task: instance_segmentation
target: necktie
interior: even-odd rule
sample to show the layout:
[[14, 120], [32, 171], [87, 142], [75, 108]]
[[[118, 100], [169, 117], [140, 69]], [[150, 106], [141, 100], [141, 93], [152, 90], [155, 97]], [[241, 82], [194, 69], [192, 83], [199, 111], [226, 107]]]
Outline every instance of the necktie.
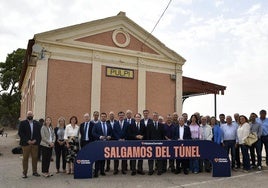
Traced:
[[85, 135], [85, 140], [88, 140], [88, 122], [85, 122], [85, 127], [84, 131]]
[[140, 130], [140, 124], [138, 122], [137, 125], [138, 130]]
[[158, 130], [158, 126], [157, 122], [155, 122], [155, 126], [156, 130]]
[[108, 136], [107, 135], [105, 123], [102, 123], [103, 128], [103, 132], [104, 136]]
[[122, 121], [120, 121], [120, 127], [122, 131], [123, 126]]

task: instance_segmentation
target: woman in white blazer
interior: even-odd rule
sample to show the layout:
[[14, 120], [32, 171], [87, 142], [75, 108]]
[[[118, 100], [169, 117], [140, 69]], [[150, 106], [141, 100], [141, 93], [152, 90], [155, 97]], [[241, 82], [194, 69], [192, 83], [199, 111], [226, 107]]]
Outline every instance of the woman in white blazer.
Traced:
[[52, 125], [52, 121], [50, 117], [45, 118], [45, 122], [41, 129], [41, 141], [40, 146], [41, 144], [42, 160], [42, 173], [44, 177], [49, 177], [53, 175], [52, 173], [49, 173], [50, 159], [51, 161], [52, 152], [53, 146], [54, 148], [55, 136], [54, 131]]

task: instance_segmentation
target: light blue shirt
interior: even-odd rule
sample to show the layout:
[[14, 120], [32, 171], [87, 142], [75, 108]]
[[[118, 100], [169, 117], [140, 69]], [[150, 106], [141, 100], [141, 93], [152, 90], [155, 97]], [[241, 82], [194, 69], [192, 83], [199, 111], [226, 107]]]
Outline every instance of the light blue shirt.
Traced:
[[262, 120], [259, 118], [257, 118], [256, 121], [257, 122], [260, 124], [261, 124], [262, 130], [262, 136], [267, 136], [268, 134], [268, 118], [266, 118], [263, 120]]
[[222, 133], [222, 142], [226, 140], [236, 140], [236, 142], [238, 142], [237, 133], [237, 127], [238, 129], [237, 123], [232, 122], [231, 125], [226, 124], [228, 123], [221, 125], [220, 129], [221, 127]]

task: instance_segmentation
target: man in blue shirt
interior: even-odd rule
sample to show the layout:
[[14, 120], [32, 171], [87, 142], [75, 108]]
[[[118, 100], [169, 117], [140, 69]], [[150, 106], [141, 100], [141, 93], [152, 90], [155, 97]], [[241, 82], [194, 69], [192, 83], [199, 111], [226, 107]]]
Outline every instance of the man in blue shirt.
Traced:
[[260, 113], [260, 118], [257, 118], [256, 121], [261, 124], [262, 129], [262, 133], [261, 140], [265, 147], [266, 157], [266, 164], [268, 167], [268, 118], [266, 118], [266, 114], [267, 114], [266, 110], [261, 110]]
[[229, 156], [229, 152], [231, 149], [231, 159], [232, 169], [235, 170], [236, 170], [235, 165], [235, 150], [236, 144], [238, 141], [237, 134], [237, 130], [238, 126], [234, 123], [232, 122], [232, 118], [231, 116], [227, 116], [226, 120], [226, 124], [222, 124], [220, 128], [221, 128], [222, 136], [222, 144], [223, 146], [226, 150]]

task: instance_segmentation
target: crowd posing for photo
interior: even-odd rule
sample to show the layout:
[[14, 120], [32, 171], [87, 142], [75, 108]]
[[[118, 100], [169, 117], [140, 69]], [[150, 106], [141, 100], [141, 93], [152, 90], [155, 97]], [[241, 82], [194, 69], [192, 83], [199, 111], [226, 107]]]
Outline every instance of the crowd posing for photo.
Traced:
[[[58, 119], [57, 126], [53, 127], [51, 118], [47, 117], [42, 121], [38, 121], [34, 120], [32, 111], [27, 111], [27, 119], [20, 122], [18, 133], [20, 137], [20, 142], [23, 152], [23, 178], [27, 178], [28, 170], [28, 160], [31, 154], [33, 176], [41, 176], [37, 171], [38, 151], [41, 150], [42, 162], [42, 175], [45, 177], [50, 177], [54, 175], [49, 170], [53, 149], [55, 150], [56, 160], [56, 173], [62, 173], [73, 174], [75, 158], [79, 150], [89, 143], [96, 141], [103, 141], [108, 142], [112, 140], [124, 141], [131, 140], [208, 140], [220, 145], [225, 148], [230, 158], [232, 170], [236, 171], [239, 169], [246, 173], [253, 169], [262, 170], [262, 149], [264, 145], [266, 156], [266, 166], [268, 166], [268, 121], [265, 110], [261, 110], [258, 117], [256, 113], [251, 113], [249, 117], [235, 113], [233, 117], [222, 114], [219, 115], [219, 121], [214, 117], [206, 116], [202, 116], [198, 113], [192, 114], [189, 119], [185, 112], [180, 116], [176, 112], [168, 115], [164, 118], [154, 111], [150, 117], [149, 110], [143, 110], [143, 114], [137, 113], [133, 115], [131, 109], [125, 112], [121, 111], [116, 114], [112, 111], [108, 115], [104, 112], [100, 113], [95, 110], [92, 121], [89, 113], [84, 113], [84, 122], [78, 125], [78, 120], [76, 116], [72, 116], [67, 124], [65, 118], [61, 117]], [[204, 171], [211, 172], [211, 164], [209, 160], [196, 158], [190, 159], [148, 160], [148, 175], [156, 174], [161, 175], [166, 172], [170, 171], [175, 174], [184, 173], [186, 176], [190, 172], [196, 174]], [[143, 160], [125, 160], [121, 160], [121, 168], [119, 171], [119, 160], [113, 160], [113, 174], [116, 175], [120, 173], [126, 174], [129, 166], [132, 176], [137, 174], [146, 175], [143, 166]], [[100, 160], [95, 162], [94, 172], [93, 176], [97, 177], [100, 175], [105, 176], [107, 172], [111, 171], [111, 160]], [[244, 140], [252, 133], [258, 136], [256, 140], [250, 147]]]

